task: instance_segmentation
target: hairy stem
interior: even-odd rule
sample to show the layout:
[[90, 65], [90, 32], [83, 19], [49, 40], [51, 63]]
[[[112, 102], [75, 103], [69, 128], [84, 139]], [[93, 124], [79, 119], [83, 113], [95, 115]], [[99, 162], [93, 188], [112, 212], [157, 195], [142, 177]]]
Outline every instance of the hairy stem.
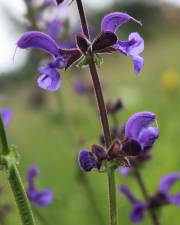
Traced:
[[[104, 135], [106, 146], [107, 149], [110, 146], [111, 142], [111, 136], [110, 132], [108, 119], [104, 100], [98, 74], [97, 71], [95, 63], [94, 64], [93, 53], [89, 51], [89, 66], [90, 72], [92, 79], [96, 97], [97, 101], [98, 108], [100, 113], [100, 117]], [[110, 221], [110, 225], [116, 225], [117, 223], [117, 219], [116, 198], [116, 188], [115, 183], [114, 170], [110, 168], [108, 171], [108, 177], [109, 197], [109, 207]], [[82, 1], [80, 0], [76, 0], [76, 1], [80, 16], [82, 29], [87, 38], [90, 39], [89, 34], [86, 18], [83, 7]]]
[[[135, 168], [135, 176], [137, 180], [139, 186], [141, 190], [143, 195], [146, 202], [148, 202], [149, 198], [149, 196], [145, 186], [144, 182], [137, 166]], [[157, 216], [154, 210], [150, 209], [149, 210], [149, 214], [153, 224], [156, 225], [160, 225], [159, 221], [158, 220]]]
[[[35, 225], [35, 223], [32, 212], [31, 207], [26, 194], [19, 172], [15, 164], [12, 164], [8, 170], [8, 180], [15, 198], [19, 211], [21, 217], [22, 225]], [[1, 116], [0, 117], [0, 136], [2, 145], [2, 149], [1, 156], [8, 156], [9, 153], [10, 155], [10, 149], [9, 149], [5, 131], [3, 123]]]

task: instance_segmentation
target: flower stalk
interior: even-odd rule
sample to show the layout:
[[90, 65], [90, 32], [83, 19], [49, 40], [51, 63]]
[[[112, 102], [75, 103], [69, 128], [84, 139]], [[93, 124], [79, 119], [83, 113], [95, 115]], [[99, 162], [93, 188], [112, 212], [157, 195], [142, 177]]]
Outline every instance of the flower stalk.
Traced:
[[[91, 51], [88, 53], [89, 63], [88, 61], [90, 73], [92, 78], [94, 88], [98, 107], [100, 113], [100, 117], [104, 135], [106, 147], [108, 150], [108, 148], [111, 144], [111, 137], [108, 119], [104, 100], [100, 83], [99, 78], [96, 67], [93, 57], [93, 53]], [[108, 176], [109, 197], [109, 207], [110, 221], [110, 225], [117, 225], [117, 221], [116, 192], [114, 169], [110, 168], [109, 168], [107, 172]], [[90, 39], [87, 23], [85, 13], [83, 7], [82, 1], [80, 0], [76, 0], [77, 5], [80, 17], [82, 29], [87, 38]]]
[[22, 225], [35, 225], [35, 221], [32, 212], [31, 207], [26, 194], [20, 175], [18, 169], [16, 165], [16, 159], [11, 149], [12, 148], [9, 148], [3, 123], [1, 116], [0, 117], [0, 137], [2, 145], [2, 150], [1, 154], [0, 159], [1, 166], [7, 170], [8, 178], [8, 180], [15, 198], [19, 211], [22, 223]]

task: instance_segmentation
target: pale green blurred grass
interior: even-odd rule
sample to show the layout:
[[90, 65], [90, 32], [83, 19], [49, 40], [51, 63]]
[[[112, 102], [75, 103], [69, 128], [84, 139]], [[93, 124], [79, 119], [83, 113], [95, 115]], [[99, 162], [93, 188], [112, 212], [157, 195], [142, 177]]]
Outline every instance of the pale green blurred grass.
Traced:
[[[21, 156], [19, 167], [25, 182], [26, 171], [29, 165], [36, 164], [39, 166], [42, 174], [37, 181], [38, 188], [48, 187], [53, 189], [56, 200], [49, 208], [39, 209], [49, 222], [50, 225], [83, 225], [98, 224], [93, 212], [88, 203], [84, 189], [78, 182], [76, 178], [76, 167], [77, 154], [79, 150], [78, 142], [81, 137], [87, 140], [87, 148], [98, 141], [97, 137], [101, 130], [96, 111], [91, 106], [86, 98], [77, 96], [73, 91], [71, 85], [70, 74], [63, 74], [63, 82], [62, 87], [58, 94], [48, 94], [49, 104], [42, 110], [32, 110], [27, 101], [28, 93], [35, 81], [29, 85], [23, 86], [19, 85], [18, 90], [9, 92], [14, 95], [10, 104], [14, 111], [14, 118], [8, 130], [9, 141], [17, 146]], [[134, 76], [130, 59], [117, 54], [116, 57], [105, 57], [103, 66], [100, 70], [100, 75], [107, 85], [107, 89], [105, 92], [106, 99], [114, 99], [119, 96], [124, 100], [125, 108], [123, 112], [119, 114], [119, 121], [124, 122], [132, 114], [138, 111], [148, 110], [157, 113], [160, 132], [160, 136], [153, 151], [154, 155], [154, 160], [148, 163], [142, 172], [146, 184], [149, 192], [152, 193], [156, 190], [160, 177], [170, 172], [180, 170], [180, 161], [179, 152], [180, 140], [179, 136], [180, 132], [180, 87], [172, 93], [166, 93], [161, 86], [162, 75], [165, 70], [172, 69], [176, 70], [180, 74], [180, 67], [179, 60], [180, 58], [178, 34], [170, 36], [169, 35], [153, 42], [149, 43], [146, 47], [144, 55], [145, 59], [145, 66], [142, 73], [137, 77]], [[97, 202], [106, 221], [108, 221], [107, 206], [107, 181], [105, 175], [94, 172], [88, 174], [97, 197]], [[128, 218], [130, 210], [130, 206], [126, 199], [121, 195], [117, 193], [118, 201], [118, 206], [119, 224], [131, 224]], [[177, 225], [180, 220], [180, 209], [173, 207], [168, 207], [163, 210], [162, 215], [161, 224], [166, 225], [166, 224]], [[124, 183], [129, 184], [132, 191], [142, 198], [136, 183], [133, 179], [120, 176], [117, 171], [117, 185]], [[5, 177], [1, 174], [0, 176], [1, 184], [5, 186], [5, 199], [12, 203], [14, 202]], [[20, 224], [15, 206], [13, 204], [13, 212], [9, 214], [8, 225], [15, 225]], [[58, 122], [52, 119], [52, 115], [55, 110], [61, 117], [64, 112], [64, 117]], [[151, 223], [147, 217], [142, 224], [147, 225]], [[84, 76], [88, 76], [86, 69]], [[180, 183], [177, 188], [180, 189]]]

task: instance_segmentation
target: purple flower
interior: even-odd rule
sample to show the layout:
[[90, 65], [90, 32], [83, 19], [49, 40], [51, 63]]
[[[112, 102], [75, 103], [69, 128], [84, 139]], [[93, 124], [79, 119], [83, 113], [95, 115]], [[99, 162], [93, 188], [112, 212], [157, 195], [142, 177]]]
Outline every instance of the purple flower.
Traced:
[[159, 194], [164, 194], [165, 197], [166, 195], [167, 202], [172, 203], [170, 204], [174, 204], [180, 207], [180, 192], [176, 194], [172, 194], [171, 195], [170, 190], [174, 183], [175, 184], [179, 179], [180, 181], [180, 173], [171, 173], [167, 175], [162, 178], [159, 185], [158, 194], [161, 193]]
[[135, 198], [133, 194], [130, 191], [125, 185], [121, 185], [119, 188], [119, 192], [120, 192], [125, 195], [131, 204], [132, 206], [132, 208], [130, 216], [130, 220], [135, 223], [139, 223], [143, 220], [145, 213], [146, 209], [146, 205]]
[[4, 124], [4, 126], [7, 126], [10, 122], [12, 118], [12, 110], [9, 108], [4, 108], [0, 109], [0, 114], [2, 118], [2, 120]]
[[29, 168], [28, 172], [27, 177], [28, 182], [27, 193], [29, 199], [35, 204], [40, 207], [45, 207], [52, 203], [53, 199], [53, 194], [51, 190], [49, 189], [45, 189], [40, 191], [35, 188], [35, 180], [34, 182], [35, 177], [39, 174], [39, 170], [38, 170], [37, 166], [33, 165]]
[[136, 140], [141, 146], [142, 150], [146, 150], [152, 147], [155, 141], [158, 137], [159, 136], [159, 132], [158, 128], [153, 126], [149, 127], [149, 125], [156, 121], [156, 116], [154, 113], [150, 112], [139, 112], [130, 117], [126, 123], [125, 128], [125, 136], [129, 139]]
[[[119, 51], [125, 55], [131, 57], [134, 67], [135, 74], [138, 74], [142, 68], [144, 64], [144, 59], [140, 56], [139, 55], [144, 49], [144, 41], [142, 37], [136, 32], [134, 32], [130, 34], [129, 37], [127, 41], [123, 40], [118, 40], [116, 44], [113, 47], [118, 51]], [[141, 22], [137, 20], [125, 13], [118, 12], [114, 12], [106, 15], [103, 19], [101, 23], [101, 30], [104, 31], [109, 31], [113, 33], [116, 33], [119, 27], [131, 20], [141, 25]]]
[[96, 157], [91, 151], [87, 150], [81, 150], [79, 154], [79, 162], [82, 169], [87, 172], [91, 171], [93, 168], [97, 168], [98, 166], [98, 159]]
[[41, 32], [35, 31], [30, 31], [32, 32], [27, 32], [22, 35], [18, 41], [17, 44], [18, 47], [23, 49], [34, 48], [39, 49], [49, 54], [53, 57], [53, 61], [52, 61], [45, 67], [40, 67], [39, 70], [40, 73], [43, 74], [41, 77], [39, 77], [37, 82], [40, 87], [44, 89], [52, 92], [57, 91], [60, 86], [61, 82], [60, 74], [57, 69], [66, 69], [73, 63], [78, 60], [81, 56], [80, 50], [74, 49], [69, 50], [65, 49], [61, 49], [53, 38], [46, 34]]

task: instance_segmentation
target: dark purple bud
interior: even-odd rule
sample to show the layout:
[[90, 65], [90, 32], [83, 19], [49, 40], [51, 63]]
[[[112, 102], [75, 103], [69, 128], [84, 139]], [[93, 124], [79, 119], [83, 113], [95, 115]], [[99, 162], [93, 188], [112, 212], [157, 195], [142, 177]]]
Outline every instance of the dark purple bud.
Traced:
[[97, 168], [98, 166], [98, 161], [96, 157], [91, 151], [87, 150], [81, 150], [79, 154], [79, 162], [82, 169], [87, 172], [91, 171], [93, 168]]
[[92, 44], [92, 50], [98, 53], [100, 51], [113, 46], [115, 43], [116, 45], [117, 40], [117, 36], [113, 33], [108, 31], [103, 31], [99, 33], [95, 38]]
[[123, 154], [122, 150], [122, 146], [121, 142], [117, 139], [115, 140], [114, 140], [112, 144], [110, 146], [108, 150], [108, 155], [110, 159], [119, 159], [121, 160], [124, 155]]
[[64, 49], [60, 48], [59, 51], [60, 54], [67, 60], [67, 64], [66, 65], [65, 70], [69, 68], [71, 65], [81, 58], [82, 54], [80, 50], [75, 48], [76, 49]]
[[77, 33], [76, 38], [76, 43], [80, 50], [84, 53], [86, 53], [90, 45], [90, 42], [89, 41], [84, 34], [80, 33]]
[[116, 113], [123, 108], [123, 104], [121, 99], [116, 100], [115, 102], [109, 101], [106, 103], [106, 108], [108, 113], [111, 114], [115, 114]]
[[58, 50], [58, 46], [56, 42], [48, 35], [42, 32], [36, 31], [30, 31], [32, 32], [27, 32], [22, 35], [18, 41], [17, 44], [18, 47], [23, 49], [30, 48], [35, 48], [40, 49], [48, 53], [53, 56], [57, 57], [59, 54]]
[[122, 142], [122, 151], [126, 154], [124, 155], [131, 156], [136, 156], [141, 153], [142, 149], [140, 144], [135, 140], [131, 139], [132, 140], [126, 140]]
[[107, 154], [104, 148], [105, 147], [103, 147], [99, 145], [94, 145], [96, 144], [92, 145], [92, 153], [96, 155], [97, 159], [101, 161], [106, 159], [107, 158]]

